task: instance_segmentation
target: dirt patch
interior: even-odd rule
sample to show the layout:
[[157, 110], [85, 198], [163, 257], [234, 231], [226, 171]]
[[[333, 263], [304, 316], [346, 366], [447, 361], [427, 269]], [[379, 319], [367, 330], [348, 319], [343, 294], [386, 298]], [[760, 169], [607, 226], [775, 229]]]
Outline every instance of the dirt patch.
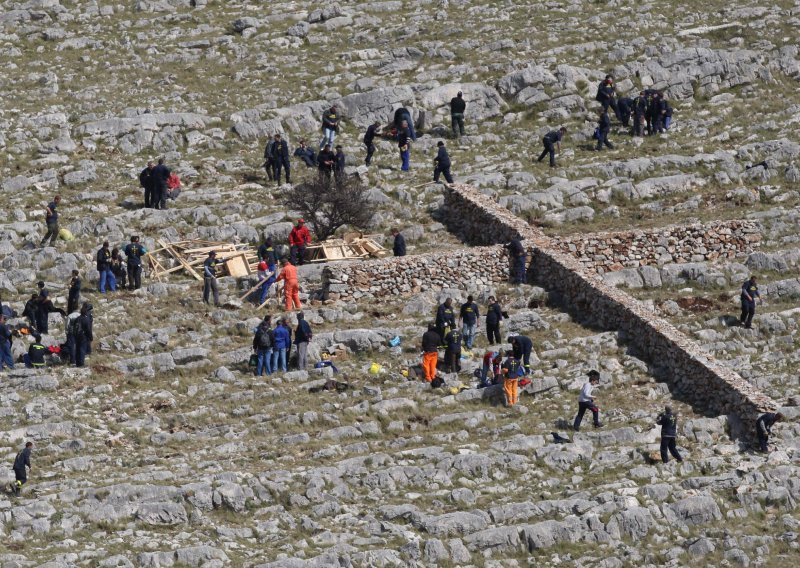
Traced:
[[697, 313], [703, 313], [719, 309], [719, 305], [713, 300], [700, 297], [691, 297], [687, 298], [679, 298], [676, 302], [682, 309]]

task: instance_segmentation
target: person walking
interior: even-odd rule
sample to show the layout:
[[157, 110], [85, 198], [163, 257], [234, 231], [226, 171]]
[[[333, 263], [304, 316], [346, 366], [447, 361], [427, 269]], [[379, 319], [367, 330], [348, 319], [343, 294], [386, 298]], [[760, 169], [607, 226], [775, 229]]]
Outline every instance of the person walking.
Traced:
[[429, 383], [433, 381], [436, 376], [438, 359], [438, 349], [442, 340], [441, 336], [437, 333], [435, 324], [429, 324], [427, 330], [422, 337], [422, 352], [423, 350], [422, 361], [423, 373], [425, 380]]
[[466, 302], [461, 305], [459, 316], [462, 326], [462, 334], [464, 339], [464, 343], [467, 349], [472, 349], [480, 315], [478, 306], [474, 301], [473, 295], [469, 295]]
[[92, 305], [85, 302], [81, 309], [80, 316], [74, 320], [72, 334], [75, 345], [75, 363], [76, 367], [84, 367], [86, 355], [90, 352], [93, 339], [93, 330]]
[[751, 276], [742, 286], [741, 291], [741, 308], [740, 325], [748, 329], [751, 329], [752, 320], [754, 316], [756, 304], [756, 298], [761, 302], [760, 294], [758, 288], [755, 276]]
[[282, 167], [285, 171], [285, 182], [290, 185], [290, 156], [287, 142], [283, 140], [280, 134], [275, 134], [274, 138], [273, 153], [274, 175], [274, 180], [280, 186], [281, 171]]
[[61, 196], [57, 194], [47, 206], [45, 210], [45, 221], [47, 230], [39, 246], [44, 247], [48, 239], [50, 240], [50, 245], [54, 246], [59, 234], [58, 215], [57, 209], [61, 201]]
[[326, 146], [333, 147], [336, 134], [339, 129], [339, 117], [337, 113], [337, 107], [334, 105], [322, 115], [322, 128], [323, 136], [320, 145], [320, 149], [322, 149]]
[[439, 183], [440, 174], [443, 174], [447, 183], [453, 183], [453, 179], [450, 171], [451, 165], [450, 158], [443, 141], [437, 142], [438, 151], [437, 155], [434, 159], [434, 168], [433, 179], [434, 183]]
[[17, 454], [12, 467], [15, 474], [14, 495], [20, 495], [22, 487], [27, 481], [27, 475], [32, 468], [31, 465], [31, 458], [33, 442], [27, 441], [24, 448]]
[[272, 365], [272, 371], [277, 372], [279, 368], [284, 373], [288, 371], [287, 366], [287, 352], [291, 345], [291, 339], [287, 325], [286, 319], [280, 319], [273, 331], [274, 343]]
[[372, 158], [376, 149], [374, 142], [374, 140], [378, 132], [379, 127], [379, 123], [376, 119], [370, 126], [368, 126], [363, 138], [363, 142], [367, 150], [367, 154], [365, 159], [365, 163], [368, 167], [371, 163]]
[[203, 291], [203, 302], [209, 304], [210, 295], [213, 293], [214, 304], [217, 308], [220, 306], [217, 282], [217, 273], [216, 266], [219, 262], [216, 260], [217, 254], [215, 251], [210, 251], [203, 265], [204, 288]]
[[597, 428], [603, 426], [599, 419], [599, 408], [594, 404], [593, 391], [594, 387], [599, 384], [600, 377], [599, 372], [595, 370], [591, 370], [588, 374], [589, 381], [584, 384], [581, 390], [578, 398], [579, 408], [578, 412], [574, 420], [573, 427], [574, 431], [578, 432], [584, 415], [587, 410], [591, 410], [593, 417], [593, 425]]
[[307, 321], [305, 319], [303, 311], [297, 313], [297, 326], [295, 330], [295, 336], [294, 343], [297, 347], [297, 353], [298, 357], [297, 364], [299, 370], [305, 370], [308, 364], [307, 353], [308, 345], [313, 336], [311, 328]]
[[401, 162], [401, 171], [409, 171], [410, 167], [410, 135], [407, 121], [403, 121], [398, 132], [398, 147], [400, 152]]
[[301, 309], [301, 305], [299, 297], [299, 285], [298, 281], [297, 270], [295, 266], [285, 259], [281, 259], [281, 272], [276, 281], [285, 281], [284, 286], [284, 295], [285, 307], [287, 311], [291, 311], [295, 309]]
[[152, 169], [153, 189], [153, 197], [151, 197], [151, 203], [154, 208], [163, 210], [167, 208], [166, 202], [168, 194], [167, 181], [171, 173], [164, 163], [164, 158], [158, 158], [158, 164]]
[[102, 246], [98, 251], [96, 257], [96, 267], [99, 274], [99, 291], [105, 294], [107, 286], [112, 291], [116, 291], [116, 279], [111, 269], [112, 258], [111, 257], [111, 251], [109, 248], [109, 242], [105, 241]]
[[304, 259], [306, 246], [311, 243], [311, 235], [308, 229], [305, 225], [304, 219], [300, 218], [292, 229], [289, 234], [290, 256], [291, 263], [296, 266], [304, 264]]
[[5, 366], [10, 369], [14, 369], [14, 363], [11, 350], [12, 338], [12, 334], [6, 322], [5, 316], [0, 312], [0, 371], [3, 371]]
[[540, 162], [549, 154], [549, 163], [550, 167], [556, 167], [555, 156], [557, 146], [559, 155], [561, 151], [561, 147], [560, 143], [567, 131], [566, 127], [562, 127], [557, 131], [550, 131], [543, 137], [542, 141], [544, 148], [537, 161]]
[[602, 150], [604, 146], [610, 149], [614, 148], [613, 144], [608, 139], [608, 135], [610, 131], [610, 125], [611, 125], [609, 116], [606, 110], [601, 109], [599, 113], [599, 117], [597, 129], [597, 143], [596, 150], [598, 151]]
[[683, 460], [676, 447], [677, 423], [677, 417], [673, 414], [671, 406], [666, 406], [664, 413], [658, 415], [656, 424], [661, 426], [661, 434], [660, 453], [662, 461], [665, 464], [669, 462], [669, 453], [679, 462], [682, 462]]
[[127, 267], [129, 286], [129, 290], [137, 290], [141, 288], [142, 257], [147, 254], [146, 248], [140, 244], [140, 240], [139, 236], [131, 236], [129, 244], [125, 247], [124, 251], [127, 261]]
[[406, 245], [404, 237], [397, 228], [391, 228], [391, 234], [393, 237], [393, 255], [396, 257], [401, 257], [406, 255]]
[[505, 318], [500, 305], [493, 296], [488, 297], [488, 306], [486, 318], [486, 330], [488, 342], [491, 345], [496, 345], [501, 343], [500, 330], [500, 322]]
[[271, 317], [267, 314], [257, 328], [254, 336], [253, 347], [257, 357], [257, 364], [255, 372], [255, 376], [272, 375], [272, 358], [274, 343], [274, 335], [271, 326]]
[[777, 412], [779, 413], [764, 413], [757, 419], [756, 426], [759, 445], [759, 450], [764, 453], [768, 452], [768, 443], [772, 428], [777, 422], [781, 422], [784, 418], [783, 413]]
[[82, 282], [78, 270], [72, 270], [72, 275], [68, 285], [67, 314], [70, 314], [79, 310]]
[[145, 208], [149, 208], [153, 206], [154, 198], [153, 192], [154, 188], [152, 172], [155, 167], [154, 162], [148, 161], [146, 166], [140, 173], [138, 178], [140, 185], [143, 189], [143, 199]]
[[460, 90], [455, 98], [454, 96], [450, 102], [451, 125], [454, 138], [465, 135], [464, 122], [464, 115], [466, 107], [466, 103], [463, 98], [463, 94]]

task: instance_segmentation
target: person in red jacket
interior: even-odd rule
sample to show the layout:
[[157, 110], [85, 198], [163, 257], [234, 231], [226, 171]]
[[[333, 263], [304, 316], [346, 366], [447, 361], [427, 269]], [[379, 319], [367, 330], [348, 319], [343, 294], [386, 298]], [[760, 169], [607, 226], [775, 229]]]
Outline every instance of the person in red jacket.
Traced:
[[303, 219], [298, 219], [297, 224], [291, 231], [289, 235], [290, 255], [291, 263], [296, 266], [304, 264], [304, 256], [306, 246], [311, 243], [311, 236], [309, 230], [305, 225]]

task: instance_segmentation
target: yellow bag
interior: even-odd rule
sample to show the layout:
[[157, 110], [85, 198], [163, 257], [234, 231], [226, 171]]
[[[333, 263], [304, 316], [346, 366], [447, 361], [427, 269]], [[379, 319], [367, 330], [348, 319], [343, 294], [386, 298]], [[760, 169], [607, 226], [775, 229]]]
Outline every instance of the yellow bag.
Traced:
[[375, 362], [373, 362], [369, 368], [369, 372], [374, 375], [375, 375], [379, 374], [382, 370], [382, 366]]
[[65, 228], [61, 228], [59, 231], [58, 236], [60, 239], [68, 242], [74, 240], [74, 238], [73, 234], [69, 230]]

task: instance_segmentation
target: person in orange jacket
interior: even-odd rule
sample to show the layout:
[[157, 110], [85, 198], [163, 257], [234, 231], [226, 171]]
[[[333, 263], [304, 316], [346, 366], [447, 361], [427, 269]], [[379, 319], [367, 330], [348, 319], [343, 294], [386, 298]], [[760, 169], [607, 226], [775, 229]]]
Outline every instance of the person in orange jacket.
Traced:
[[291, 263], [296, 266], [304, 264], [304, 256], [306, 246], [311, 243], [311, 235], [304, 223], [304, 219], [300, 218], [297, 222], [296, 226], [292, 229], [289, 235], [290, 255]]
[[276, 281], [285, 280], [284, 287], [285, 307], [288, 312], [294, 309], [301, 309], [301, 305], [299, 297], [299, 287], [296, 267], [285, 258], [280, 261], [282, 270]]

